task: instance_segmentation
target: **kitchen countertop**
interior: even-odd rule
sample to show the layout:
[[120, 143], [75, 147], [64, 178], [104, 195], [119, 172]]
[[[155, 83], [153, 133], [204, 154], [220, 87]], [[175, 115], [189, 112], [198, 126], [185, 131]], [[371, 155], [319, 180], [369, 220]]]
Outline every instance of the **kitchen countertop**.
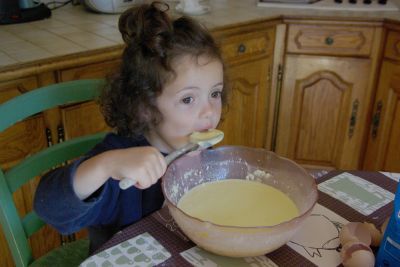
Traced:
[[[78, 54], [99, 49], [109, 49], [121, 47], [122, 40], [117, 27], [119, 14], [99, 14], [88, 12], [80, 5], [74, 6], [70, 4], [52, 11], [51, 18], [43, 20], [20, 24], [0, 25], [0, 72], [14, 69], [28, 63], [50, 60], [69, 55]], [[326, 10], [311, 10], [292, 8], [257, 7], [257, 0], [208, 0], [211, 7], [211, 12], [195, 17], [211, 30], [226, 26], [264, 19], [274, 19], [282, 16], [291, 17], [337, 17], [347, 19], [353, 19], [369, 21], [381, 21], [385, 19], [400, 21], [400, 11], [348, 11]], [[181, 15], [175, 11], [176, 1], [167, 1], [170, 5], [170, 11], [172, 15]], [[400, 0], [388, 0], [395, 2], [400, 8]]]

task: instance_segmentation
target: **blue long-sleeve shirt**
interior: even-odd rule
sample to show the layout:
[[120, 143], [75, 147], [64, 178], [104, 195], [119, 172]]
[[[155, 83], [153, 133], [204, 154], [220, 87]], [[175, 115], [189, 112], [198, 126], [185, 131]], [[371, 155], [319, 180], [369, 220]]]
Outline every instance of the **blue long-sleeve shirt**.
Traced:
[[114, 234], [122, 228], [139, 220], [143, 217], [161, 208], [164, 198], [162, 193], [160, 180], [148, 189], [142, 190], [135, 187], [131, 187], [125, 190], [119, 189], [119, 181], [109, 178], [106, 183], [90, 196], [84, 200], [80, 200], [74, 192], [72, 183], [75, 172], [80, 163], [87, 159], [105, 151], [109, 150], [150, 145], [144, 137], [136, 139], [122, 137], [115, 134], [108, 134], [101, 143], [95, 146], [88, 154], [69, 165], [56, 169], [43, 176], [36, 190], [34, 202], [34, 210], [43, 220], [54, 227], [63, 234], [70, 234], [83, 228], [87, 227], [89, 231], [90, 243], [90, 251], [94, 251]]

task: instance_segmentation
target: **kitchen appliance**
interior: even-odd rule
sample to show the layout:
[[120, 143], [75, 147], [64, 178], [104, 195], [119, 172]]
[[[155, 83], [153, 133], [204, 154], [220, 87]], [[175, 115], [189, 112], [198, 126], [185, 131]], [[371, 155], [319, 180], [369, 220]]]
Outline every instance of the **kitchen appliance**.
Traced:
[[51, 16], [51, 12], [49, 8], [44, 4], [39, 1], [29, 0], [18, 0], [20, 1], [12, 0], [0, 0], [0, 24], [10, 24], [28, 22], [42, 19], [47, 18]]
[[102, 13], [121, 13], [125, 11], [127, 9], [135, 5], [137, 5], [143, 3], [143, 0], [81, 0], [81, 3], [88, 9], [95, 12]]

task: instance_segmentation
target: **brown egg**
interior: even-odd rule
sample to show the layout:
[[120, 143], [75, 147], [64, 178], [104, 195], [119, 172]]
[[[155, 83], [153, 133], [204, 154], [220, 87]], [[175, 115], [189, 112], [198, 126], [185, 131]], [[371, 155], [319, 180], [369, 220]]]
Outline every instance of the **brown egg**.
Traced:
[[374, 224], [366, 222], [364, 222], [364, 224], [368, 229], [370, 233], [371, 237], [371, 245], [376, 247], [379, 246], [383, 236], [382, 237], [382, 233], [378, 230]]
[[341, 253], [342, 263], [344, 267], [373, 267], [375, 262], [375, 258], [373, 253], [370, 247], [361, 242], [357, 241], [350, 241], [345, 244], [342, 248]]
[[363, 243], [368, 246], [371, 244], [371, 235], [369, 230], [367, 226], [362, 223], [358, 222], [350, 222], [342, 227], [341, 231], [339, 234], [340, 241], [342, 245], [344, 245], [349, 242], [352, 241], [359, 241]]

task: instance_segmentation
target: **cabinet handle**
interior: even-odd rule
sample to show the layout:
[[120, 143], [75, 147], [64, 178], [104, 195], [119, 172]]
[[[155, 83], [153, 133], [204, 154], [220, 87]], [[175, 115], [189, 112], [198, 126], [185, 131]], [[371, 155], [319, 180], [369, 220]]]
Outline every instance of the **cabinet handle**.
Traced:
[[372, 132], [371, 130], [372, 137], [374, 140], [377, 136], [378, 130], [380, 122], [381, 110], [382, 112], [383, 105], [382, 100], [379, 100], [377, 103], [376, 111], [374, 115], [373, 114], [372, 123]]
[[246, 46], [244, 44], [240, 44], [238, 47], [238, 50], [237, 48], [238, 53], [244, 53], [246, 50]]
[[63, 126], [59, 125], [57, 128], [58, 136], [58, 143], [63, 143], [61, 142], [65, 141], [65, 132]]
[[355, 128], [357, 118], [357, 114], [359, 105], [359, 100], [357, 99], [356, 98], [353, 102], [352, 109], [351, 118], [350, 116], [349, 130], [348, 135], [350, 139], [353, 136]]
[[325, 44], [330, 45], [332, 45], [334, 43], [334, 39], [333, 38], [329, 36], [329, 38], [328, 36], [325, 40]]
[[46, 128], [45, 131], [47, 143], [48, 147], [52, 146], [53, 144], [51, 133], [51, 130], [48, 128]]
[[[56, 138], [58, 138], [57, 142], [60, 143], [64, 142], [65, 140], [65, 134], [64, 127], [61, 125], [60, 124], [57, 128], [57, 133], [58, 137]], [[65, 162], [60, 164], [63, 166], [65, 165], [69, 162]]]

